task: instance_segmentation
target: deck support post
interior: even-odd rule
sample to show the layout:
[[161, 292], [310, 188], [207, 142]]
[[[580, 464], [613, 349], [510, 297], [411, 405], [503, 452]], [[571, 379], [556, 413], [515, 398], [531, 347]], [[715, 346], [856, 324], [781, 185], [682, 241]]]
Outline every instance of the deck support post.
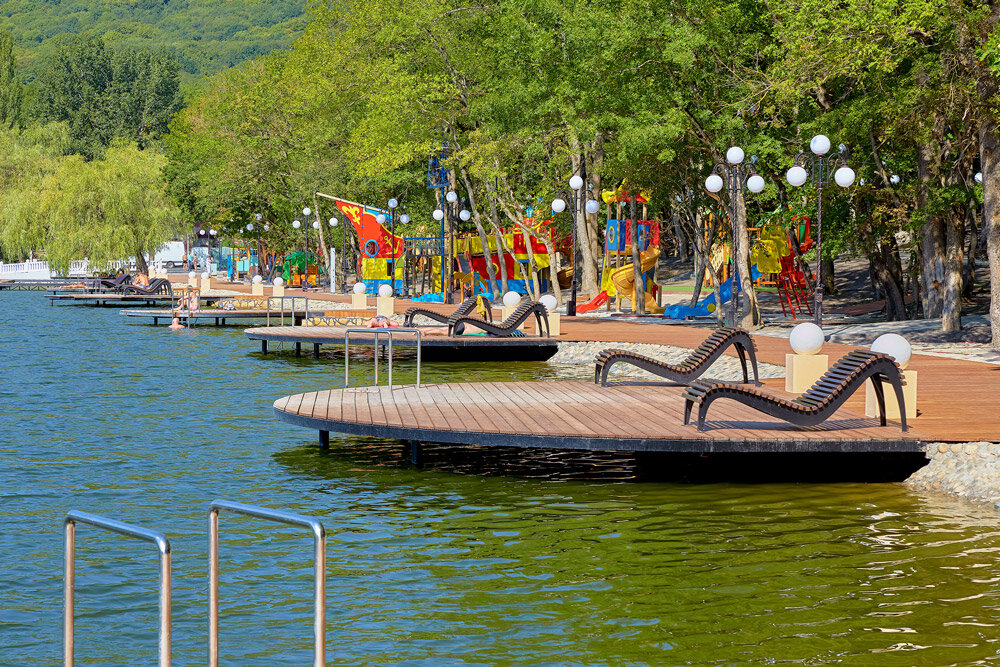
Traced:
[[296, 342], [295, 345], [295, 353], [296, 357], [301, 356], [301, 342]]
[[218, 326], [220, 322], [220, 318], [216, 317], [215, 318], [215, 325]]
[[266, 355], [268, 351], [268, 343], [266, 339], [262, 339], [261, 342], [261, 351], [262, 355]]
[[158, 325], [158, 319], [159, 318], [155, 317], [153, 319], [154, 326]]
[[411, 464], [418, 467], [423, 467], [423, 449], [421, 443], [415, 440], [411, 440], [408, 444], [409, 444]]
[[315, 359], [319, 359], [320, 345], [319, 343], [314, 343], [313, 346], [313, 358]]
[[323, 430], [319, 430], [319, 445], [320, 449], [325, 450], [329, 450], [329, 431]]

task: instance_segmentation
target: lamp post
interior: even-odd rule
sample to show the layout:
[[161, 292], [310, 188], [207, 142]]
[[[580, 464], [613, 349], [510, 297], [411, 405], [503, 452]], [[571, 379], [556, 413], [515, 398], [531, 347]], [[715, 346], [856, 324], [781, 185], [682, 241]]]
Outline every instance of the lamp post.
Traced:
[[[217, 231], [214, 229], [209, 229], [208, 246], [208, 269], [209, 273], [212, 273], [212, 256], [211, 252], [212, 246], [212, 239], [217, 235]], [[220, 264], [221, 262], [221, 249], [220, 251]], [[218, 266], [215, 273], [218, 274]]]
[[389, 270], [390, 283], [395, 291], [395, 274], [396, 242], [394, 229], [395, 219], [395, 210], [399, 204], [397, 198], [390, 198], [387, 203], [389, 210], [390, 234], [390, 249]]
[[[337, 289], [337, 283], [336, 279], [337, 275], [337, 263], [339, 262], [342, 266], [342, 268], [346, 269], [345, 259], [342, 257], [334, 257], [330, 264], [333, 273], [330, 277], [330, 282], [331, 294]], [[331, 217], [329, 220], [329, 224], [331, 228], [335, 228], [338, 226], [339, 222], [336, 217]], [[344, 287], [346, 287], [346, 270], [344, 270], [341, 282]], [[334, 244], [336, 243], [331, 237], [331, 248], [336, 256]]]
[[813, 137], [810, 141], [810, 150], [812, 154], [803, 151], [797, 155], [792, 166], [786, 173], [786, 178], [790, 185], [797, 187], [803, 185], [810, 176], [817, 190], [817, 222], [816, 231], [817, 268], [814, 290], [814, 319], [817, 326], [822, 326], [822, 301], [824, 289], [822, 275], [822, 197], [823, 189], [829, 182], [831, 168], [839, 164], [833, 174], [834, 181], [842, 188], [846, 188], [853, 184], [856, 174], [847, 164], [845, 155], [848, 150], [844, 144], [838, 145], [838, 152], [828, 155], [831, 145], [829, 138], [821, 134]]
[[[458, 207], [458, 194], [453, 191], [448, 191], [445, 196], [445, 211], [438, 209], [434, 214], [435, 219], [441, 221], [442, 251], [442, 265], [443, 277], [446, 281], [445, 289], [445, 303], [452, 303], [453, 296], [452, 291], [452, 259], [454, 244], [454, 237], [455, 219]], [[447, 217], [448, 231], [448, 244], [444, 245], [445, 232], [444, 221]], [[447, 262], [447, 270], [445, 275], [444, 262]], [[440, 210], [441, 215], [437, 214]]]
[[757, 160], [756, 156], [751, 156], [749, 164], [744, 164], [745, 152], [741, 147], [733, 146], [726, 151], [726, 162], [717, 163], [705, 182], [706, 190], [713, 194], [721, 191], [724, 186], [728, 186], [732, 242], [732, 257], [733, 273], [731, 277], [730, 318], [730, 326], [737, 327], [738, 320], [740, 287], [738, 283], [738, 260], [740, 256], [737, 223], [737, 195], [747, 192], [758, 193], [764, 189], [765, 181], [757, 172], [754, 166]]
[[[407, 267], [406, 265], [407, 261], [405, 244], [404, 243], [403, 254], [403, 277], [402, 281], [403, 285], [403, 297], [406, 298], [409, 296], [407, 273]], [[404, 225], [409, 224], [410, 220], [410, 216], [404, 211], [399, 217], [399, 221]]]
[[444, 284], [445, 276], [445, 253], [444, 230], [444, 222], [445, 214], [441, 207], [433, 211], [432, 216], [434, 219], [440, 223], [440, 241], [441, 277], [442, 291], [445, 292], [445, 303], [449, 302], [449, 298], [446, 293]]

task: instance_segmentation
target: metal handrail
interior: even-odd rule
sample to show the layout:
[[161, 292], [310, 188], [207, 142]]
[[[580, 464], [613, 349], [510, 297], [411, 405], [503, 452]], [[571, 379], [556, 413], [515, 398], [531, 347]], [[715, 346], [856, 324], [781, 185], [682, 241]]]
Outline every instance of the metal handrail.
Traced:
[[267, 313], [266, 326], [270, 327], [271, 305], [272, 299], [279, 300], [280, 309], [279, 311], [281, 319], [281, 326], [285, 325], [285, 299], [291, 299], [290, 311], [290, 315], [294, 327], [295, 303], [295, 299], [304, 299], [303, 321], [308, 316], [309, 310], [309, 297], [283, 296], [277, 297], [270, 296], [266, 298], [266, 309]]
[[326, 663], [325, 630], [326, 626], [326, 535], [324, 527], [318, 519], [288, 512], [235, 502], [222, 500], [216, 500], [211, 503], [209, 511], [209, 667], [218, 667], [218, 516], [220, 509], [247, 516], [307, 527], [312, 530], [314, 538], [314, 570], [315, 574], [314, 593], [314, 667], [323, 667]]
[[351, 333], [361, 333], [369, 335], [373, 334], [375, 338], [374, 349], [374, 385], [378, 385], [378, 354], [379, 336], [383, 334], [387, 335], [388, 355], [388, 386], [392, 388], [392, 378], [393, 334], [416, 334], [417, 340], [417, 368], [416, 387], [420, 388], [421, 362], [422, 332], [417, 328], [398, 327], [394, 328], [349, 328], [345, 330], [345, 345], [344, 349], [345, 357], [345, 388], [349, 386], [349, 348]]
[[159, 554], [160, 585], [159, 592], [159, 667], [168, 667], [171, 663], [171, 548], [168, 540], [163, 533], [86, 512], [74, 510], [67, 513], [64, 521], [65, 539], [64, 610], [63, 636], [64, 652], [64, 667], [72, 667], [74, 660], [74, 605], [75, 583], [75, 523], [83, 523], [156, 544]]

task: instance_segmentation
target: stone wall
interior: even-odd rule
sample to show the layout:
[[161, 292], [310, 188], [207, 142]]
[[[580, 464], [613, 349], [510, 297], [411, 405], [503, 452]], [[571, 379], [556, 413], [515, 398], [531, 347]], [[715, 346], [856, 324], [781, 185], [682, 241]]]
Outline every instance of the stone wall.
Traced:
[[971, 501], [994, 504], [1000, 502], [1000, 443], [973, 442], [969, 443], [929, 443], [927, 454], [930, 462], [908, 478], [904, 484], [916, 490], [943, 493], [958, 496]]

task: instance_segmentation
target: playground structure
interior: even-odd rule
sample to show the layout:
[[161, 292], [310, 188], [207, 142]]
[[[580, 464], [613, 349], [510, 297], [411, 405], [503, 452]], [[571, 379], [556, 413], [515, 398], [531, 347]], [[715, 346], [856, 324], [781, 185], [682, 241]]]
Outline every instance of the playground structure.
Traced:
[[[646, 219], [649, 197], [642, 193], [635, 194], [635, 203], [623, 184], [616, 190], [602, 192], [602, 198], [606, 205], [606, 215], [607, 219], [602, 266], [601, 290], [590, 302], [577, 305], [577, 313], [590, 312], [602, 306], [621, 311], [625, 300], [634, 305], [638, 300], [633, 259], [633, 228], [637, 230], [644, 312], [649, 313], [663, 313], [656, 299], [659, 289], [654, 281], [656, 264], [660, 254], [660, 229], [658, 221]], [[625, 205], [630, 204], [634, 213], [636, 202], [642, 206], [642, 217], [634, 225], [631, 219], [623, 219]]]
[[[534, 218], [527, 218], [524, 223], [534, 230], [534, 235], [511, 229], [501, 229], [499, 234], [487, 234], [488, 251], [484, 251], [482, 239], [477, 233], [457, 235], [449, 239], [442, 222], [440, 234], [433, 236], [404, 236], [393, 234], [376, 218], [380, 215], [388, 217], [388, 211], [338, 198], [332, 198], [337, 208], [351, 223], [357, 235], [361, 255], [357, 265], [357, 274], [364, 283], [368, 294], [377, 294], [379, 286], [389, 284], [397, 294], [420, 294], [419, 300], [443, 300], [447, 277], [447, 262], [452, 262], [453, 290], [463, 297], [485, 294], [492, 300], [500, 296], [492, 294], [489, 285], [487, 261], [491, 261], [498, 284], [506, 273], [506, 290], [525, 294], [529, 292], [528, 282], [537, 278], [540, 290], [545, 291], [551, 282], [551, 277], [541, 273], [550, 263], [547, 250], [539, 235], [552, 233], [546, 228], [548, 221], [535, 222]], [[440, 293], [440, 297], [434, 299], [432, 293]]]

